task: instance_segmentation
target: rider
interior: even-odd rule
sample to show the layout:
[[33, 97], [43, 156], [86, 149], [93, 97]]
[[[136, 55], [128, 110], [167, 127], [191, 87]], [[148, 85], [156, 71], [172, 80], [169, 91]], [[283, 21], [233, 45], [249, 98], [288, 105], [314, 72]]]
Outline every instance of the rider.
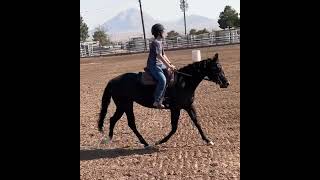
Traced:
[[153, 77], [157, 82], [157, 84], [154, 95], [154, 101], [153, 106], [157, 108], [164, 108], [164, 106], [162, 103], [162, 97], [164, 94], [166, 83], [166, 78], [164, 74], [164, 71], [171, 70], [176, 70], [176, 66], [172, 65], [170, 61], [165, 54], [164, 51], [162, 44], [162, 40], [164, 33], [164, 26], [160, 24], [154, 24], [151, 30], [153, 36], [154, 34], [154, 39], [150, 45], [150, 50], [148, 59], [147, 63], [147, 67]]

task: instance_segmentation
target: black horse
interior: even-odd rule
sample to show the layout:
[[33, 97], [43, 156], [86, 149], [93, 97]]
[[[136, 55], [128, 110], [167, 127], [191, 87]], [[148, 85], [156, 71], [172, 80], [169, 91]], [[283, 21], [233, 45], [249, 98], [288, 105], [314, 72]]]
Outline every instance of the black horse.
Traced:
[[[228, 88], [229, 83], [224, 74], [222, 67], [219, 62], [217, 53], [211, 60], [211, 58], [190, 64], [178, 70], [175, 74], [176, 83], [166, 89], [164, 104], [168, 104], [165, 107], [171, 111], [171, 122], [172, 130], [168, 135], [156, 144], [161, 144], [165, 142], [176, 132], [181, 109], [186, 110], [194, 124], [197, 128], [202, 138], [206, 143], [213, 144], [204, 134], [197, 120], [195, 108], [193, 104], [194, 100], [194, 93], [197, 87], [203, 79], [205, 79], [216, 83], [220, 85], [220, 88]], [[126, 113], [129, 127], [131, 128], [140, 141], [144, 146], [148, 146], [148, 144], [137, 130], [133, 110], [133, 103], [135, 102], [146, 107], [153, 108], [153, 96], [155, 85], [149, 85], [147, 86], [140, 83], [140, 75], [136, 73], [126, 73], [115, 78], [109, 81], [105, 89], [103, 94], [100, 115], [98, 123], [98, 128], [101, 133], [103, 133], [103, 126], [111, 96], [116, 106], [116, 111], [110, 119], [110, 123], [109, 138], [112, 139], [113, 135], [113, 130], [117, 121], [119, 120], [124, 113]]]

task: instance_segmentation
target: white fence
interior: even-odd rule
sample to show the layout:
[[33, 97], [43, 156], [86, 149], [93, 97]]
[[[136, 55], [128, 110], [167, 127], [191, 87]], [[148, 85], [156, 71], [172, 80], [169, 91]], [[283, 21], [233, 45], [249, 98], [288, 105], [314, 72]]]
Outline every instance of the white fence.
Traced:
[[[166, 50], [173, 49], [178, 49], [198, 47], [213, 46], [217, 45], [234, 44], [240, 43], [240, 29], [234, 29], [236, 30], [219, 31], [212, 33], [203, 34], [199, 35], [193, 35], [185, 37], [176, 37], [166, 38], [163, 42], [164, 47]], [[84, 44], [80, 44], [80, 57], [84, 57], [101, 56], [116, 54], [126, 54], [144, 52], [149, 52], [149, 42], [152, 42], [152, 39], [147, 39], [147, 46], [145, 50], [145, 43], [142, 37], [138, 37], [131, 39], [127, 42], [118, 45], [106, 47], [99, 47], [99, 45], [92, 43]]]
[[95, 48], [98, 47], [99, 47], [99, 42], [97, 41], [93, 41], [91, 42], [80, 42], [80, 57], [95, 56]]

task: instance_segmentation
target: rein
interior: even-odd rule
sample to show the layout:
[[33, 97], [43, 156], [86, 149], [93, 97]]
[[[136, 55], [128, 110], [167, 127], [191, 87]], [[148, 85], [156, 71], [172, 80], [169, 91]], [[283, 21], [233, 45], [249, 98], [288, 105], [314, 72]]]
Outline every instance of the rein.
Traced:
[[[178, 71], [176, 69], [175, 73], [176, 72], [183, 75], [190, 77], [192, 77], [192, 75]], [[205, 76], [203, 80], [212, 81], [210, 80], [209, 79], [206, 75], [206, 78]]]
[[192, 77], [192, 75], [178, 71], [176, 69], [175, 73], [176, 72], [183, 75], [187, 76]]

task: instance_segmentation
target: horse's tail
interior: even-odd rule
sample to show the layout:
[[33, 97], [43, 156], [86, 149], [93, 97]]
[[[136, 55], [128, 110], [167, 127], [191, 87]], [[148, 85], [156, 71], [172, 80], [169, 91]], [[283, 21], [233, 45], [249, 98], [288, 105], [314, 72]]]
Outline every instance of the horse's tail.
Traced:
[[112, 81], [110, 81], [107, 85], [104, 91], [102, 98], [101, 107], [98, 123], [98, 128], [101, 133], [103, 130], [103, 126], [105, 117], [107, 113], [107, 109], [110, 103], [111, 98], [112, 94]]

